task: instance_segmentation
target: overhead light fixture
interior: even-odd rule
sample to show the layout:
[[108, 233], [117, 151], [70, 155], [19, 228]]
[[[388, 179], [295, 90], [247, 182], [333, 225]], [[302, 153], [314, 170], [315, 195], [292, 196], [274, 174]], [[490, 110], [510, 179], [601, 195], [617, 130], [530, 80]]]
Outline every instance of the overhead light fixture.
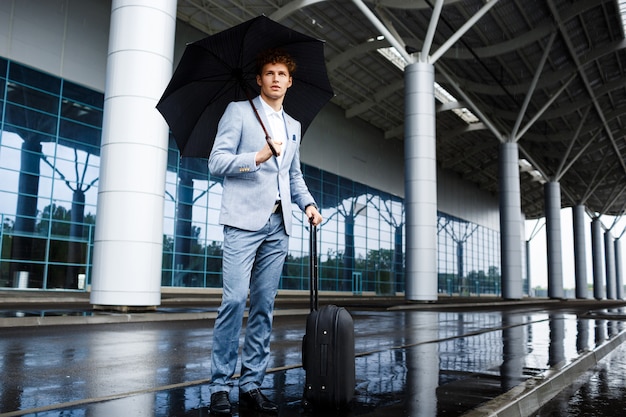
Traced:
[[520, 168], [520, 172], [525, 172], [529, 174], [532, 178], [532, 180], [543, 184], [547, 182], [546, 180], [539, 170], [535, 169], [531, 163], [527, 160], [522, 158], [518, 160], [518, 164]]
[[[387, 47], [385, 48], [381, 48], [377, 49], [377, 52], [402, 71], [404, 71], [404, 69], [407, 64], [406, 60], [402, 56], [395, 47]], [[384, 40], [384, 37], [379, 37], [374, 40], [379, 41]], [[370, 40], [373, 41], [374, 39]]]
[[622, 24], [622, 34], [625, 38], [626, 36], [626, 0], [616, 0], [617, 2], [617, 6], [621, 20]]
[[538, 182], [545, 185], [546, 181], [541, 173], [537, 170], [532, 170], [528, 172], [532, 178], [532, 180]]
[[[402, 56], [395, 47], [377, 48], [378, 53], [380, 54], [390, 62], [402, 71], [403, 71], [407, 64], [406, 60]], [[435, 89], [435, 97], [441, 104], [458, 103], [457, 99], [440, 85], [436, 81], [434, 85]], [[454, 113], [468, 124], [472, 124], [480, 121], [468, 108], [453, 108], [452, 110]], [[379, 38], [375, 39], [379, 41], [385, 38]]]
[[522, 158], [518, 160], [518, 164], [521, 172], [527, 172], [532, 170], [533, 168], [532, 164], [527, 160]]

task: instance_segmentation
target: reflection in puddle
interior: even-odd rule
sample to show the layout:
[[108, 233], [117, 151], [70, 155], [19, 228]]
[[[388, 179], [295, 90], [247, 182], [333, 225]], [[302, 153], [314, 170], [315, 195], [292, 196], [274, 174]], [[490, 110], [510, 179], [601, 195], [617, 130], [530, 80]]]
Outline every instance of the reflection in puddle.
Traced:
[[[530, 378], [542, 378], [550, 368], [561, 368], [623, 331], [624, 323], [600, 317], [589, 318], [566, 312], [518, 312], [354, 311], [356, 343], [356, 369], [357, 381], [354, 406], [345, 416], [426, 417], [460, 415], [510, 390]], [[0, 371], [9, 376], [0, 388], [1, 412], [66, 403], [65, 409], [35, 413], [38, 417], [47, 416], [151, 415], [157, 417], [206, 415], [210, 397], [207, 382], [212, 324], [197, 320], [179, 324], [156, 323], [136, 325], [85, 326], [78, 335], [67, 327], [47, 330], [46, 339], [40, 333], [30, 338], [0, 338]], [[281, 405], [280, 417], [316, 417], [303, 412], [300, 402], [305, 378], [300, 356], [304, 317], [276, 317], [270, 369], [265, 381], [264, 392]], [[105, 313], [49, 310], [40, 314], [60, 315], [75, 314], [92, 315]], [[235, 407], [235, 416], [245, 416]], [[57, 378], [61, 371], [66, 379]], [[84, 403], [72, 406], [71, 401]], [[34, 314], [23, 310], [20, 314]]]
[[567, 388], [534, 414], [541, 417], [586, 416], [620, 417], [624, 416], [624, 401], [626, 397], [626, 345], [624, 343], [594, 367], [572, 383], [571, 387]]

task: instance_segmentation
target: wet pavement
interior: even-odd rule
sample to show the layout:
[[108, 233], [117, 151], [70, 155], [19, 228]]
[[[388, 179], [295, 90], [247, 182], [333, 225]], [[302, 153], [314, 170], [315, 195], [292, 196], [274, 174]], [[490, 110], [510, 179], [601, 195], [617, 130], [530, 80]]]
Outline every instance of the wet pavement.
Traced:
[[589, 417], [622, 417], [626, 412], [626, 344], [622, 344], [598, 364], [578, 378], [552, 400], [533, 415], [540, 417], [557, 417], [566, 416]]
[[[625, 302], [584, 300], [511, 302], [476, 300], [451, 300], [430, 304], [406, 304], [400, 299], [372, 299], [334, 300], [347, 305], [355, 323], [356, 377], [355, 398], [350, 410], [336, 413], [342, 416], [527, 416], [606, 415], [598, 404], [594, 414], [576, 414], [575, 404], [588, 401], [595, 394], [605, 402], [614, 397], [623, 400], [626, 360]], [[210, 352], [215, 305], [201, 305], [187, 301], [166, 304], [156, 312], [134, 313], [96, 312], [85, 309], [81, 302], [26, 306], [0, 305], [0, 416], [207, 416], [209, 401]], [[317, 414], [301, 408], [304, 374], [301, 364], [301, 348], [307, 304], [301, 300], [287, 300], [277, 303], [270, 365], [263, 389], [266, 395], [281, 405], [279, 417], [313, 416]], [[233, 416], [258, 415], [235, 408]], [[232, 390], [231, 401], [237, 402], [237, 389]]]

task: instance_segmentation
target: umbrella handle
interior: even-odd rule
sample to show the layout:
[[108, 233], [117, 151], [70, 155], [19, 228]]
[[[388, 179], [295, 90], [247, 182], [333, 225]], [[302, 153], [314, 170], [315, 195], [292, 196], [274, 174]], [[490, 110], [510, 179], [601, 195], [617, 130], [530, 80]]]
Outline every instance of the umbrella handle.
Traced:
[[252, 99], [249, 94], [249, 93], [246, 88], [244, 88], [246, 95], [251, 106], [255, 114], [257, 119], [261, 125], [262, 128], [265, 134], [265, 137], [269, 147], [272, 153], [275, 157], [279, 157], [272, 143], [272, 139], [267, 130], [256, 108], [253, 103]]

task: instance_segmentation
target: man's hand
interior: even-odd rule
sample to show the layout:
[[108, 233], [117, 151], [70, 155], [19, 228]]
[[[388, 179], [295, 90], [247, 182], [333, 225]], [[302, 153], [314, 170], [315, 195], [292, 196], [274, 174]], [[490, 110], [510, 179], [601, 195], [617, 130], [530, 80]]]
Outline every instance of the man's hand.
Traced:
[[[268, 143], [266, 142], [264, 147], [259, 151], [257, 153], [255, 157], [255, 162], [257, 166], [263, 163], [272, 158], [273, 154], [271, 149]], [[274, 148], [277, 154], [280, 155], [282, 151], [282, 141], [278, 140], [272, 140]]]
[[315, 226], [320, 225], [323, 220], [322, 216], [314, 205], [309, 205], [306, 209], [305, 211], [306, 215], [309, 220], [310, 223]]

